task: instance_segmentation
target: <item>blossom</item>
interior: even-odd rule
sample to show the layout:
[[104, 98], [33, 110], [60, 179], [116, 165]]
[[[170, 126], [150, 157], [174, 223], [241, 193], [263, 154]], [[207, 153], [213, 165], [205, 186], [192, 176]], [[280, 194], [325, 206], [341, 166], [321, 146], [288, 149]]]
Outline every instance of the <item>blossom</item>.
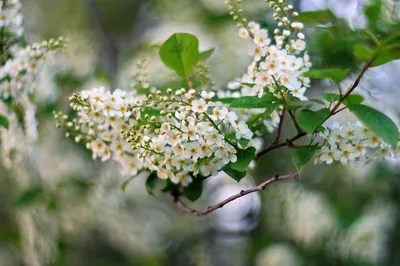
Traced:
[[198, 100], [194, 100], [192, 103], [192, 110], [193, 112], [202, 113], [207, 111], [208, 106], [205, 101], [204, 99], [200, 99]]

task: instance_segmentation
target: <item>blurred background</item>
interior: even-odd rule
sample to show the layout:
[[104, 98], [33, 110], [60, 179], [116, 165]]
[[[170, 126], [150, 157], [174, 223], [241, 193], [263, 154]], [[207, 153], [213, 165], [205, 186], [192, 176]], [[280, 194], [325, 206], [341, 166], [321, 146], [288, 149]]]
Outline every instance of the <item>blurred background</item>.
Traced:
[[[153, 198], [144, 189], [144, 178], [134, 178], [123, 192], [120, 185], [126, 177], [120, 175], [115, 164], [92, 161], [91, 155], [83, 146], [65, 138], [63, 130], [56, 130], [52, 115], [53, 110], [69, 111], [68, 98], [72, 93], [95, 86], [129, 89], [138, 61], [146, 57], [147, 80], [154, 86], [174, 81], [174, 76], [162, 64], [158, 57], [158, 46], [175, 32], [186, 32], [194, 34], [199, 38], [201, 51], [215, 46], [216, 51], [209, 60], [210, 76], [217, 88], [225, 88], [227, 82], [241, 76], [252, 59], [248, 54], [250, 40], [241, 40], [222, 0], [23, 0], [23, 9], [26, 38], [30, 42], [61, 36], [69, 37], [68, 49], [41, 73], [40, 84], [35, 100], [38, 106], [39, 140], [12, 168], [6, 169], [0, 162], [0, 265], [8, 266], [21, 265], [99, 266], [108, 265], [191, 265], [195, 266], [222, 265], [294, 265], [400, 265], [400, 168], [398, 162], [384, 161], [360, 169], [331, 165], [309, 165], [303, 172], [300, 180], [277, 182], [262, 193], [246, 196], [206, 217], [198, 218], [180, 212], [169, 197], [158, 192]], [[399, 26], [400, 3], [392, 0], [377, 1], [347, 0], [298, 0], [290, 2], [299, 10], [331, 9], [334, 14], [348, 22], [332, 32], [323, 26], [310, 26], [305, 30], [308, 50], [316, 67], [358, 67], [351, 48], [357, 43], [351, 30], [373, 24], [375, 31], [383, 35]], [[261, 182], [274, 175], [294, 172], [295, 168], [291, 161], [291, 149], [281, 149], [268, 154], [249, 176], [238, 183], [224, 175], [208, 180], [205, 193], [193, 206], [201, 208]], [[365, 96], [369, 104], [386, 113], [398, 122], [400, 91], [400, 62], [393, 62], [368, 71], [358, 91]], [[258, 22], [272, 31], [274, 26], [268, 4], [261, 0], [243, 0], [244, 13], [247, 18]], [[314, 83], [307, 96], [337, 89], [328, 82]], [[290, 121], [286, 121], [284, 137], [293, 135]], [[344, 112], [338, 119], [345, 121], [354, 118]], [[341, 85], [351, 84], [355, 77], [351, 77]], [[266, 135], [266, 144], [274, 138]]]

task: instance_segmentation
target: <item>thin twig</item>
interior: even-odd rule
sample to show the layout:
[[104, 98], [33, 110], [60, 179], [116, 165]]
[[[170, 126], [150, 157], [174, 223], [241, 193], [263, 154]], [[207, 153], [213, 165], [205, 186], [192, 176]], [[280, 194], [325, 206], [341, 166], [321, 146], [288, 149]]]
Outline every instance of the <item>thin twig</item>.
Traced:
[[178, 208], [187, 213], [196, 216], [204, 216], [218, 209], [235, 200], [244, 196], [255, 192], [264, 190], [268, 186], [273, 183], [279, 180], [290, 179], [297, 179], [301, 176], [298, 172], [290, 174], [284, 176], [276, 175], [263, 183], [250, 189], [246, 190], [242, 190], [238, 193], [233, 195], [217, 204], [210, 206], [205, 209], [201, 211], [196, 210], [189, 207], [180, 199], [179, 195], [172, 195], [176, 204], [177, 204]]
[[334, 112], [333, 115], [335, 115], [340, 112], [348, 108], [346, 107], [344, 107]]
[[340, 99], [335, 106], [331, 109], [330, 114], [327, 118], [322, 121], [316, 128], [317, 129], [318, 129], [330, 118], [337, 113], [338, 112], [336, 112], [343, 102], [358, 86], [362, 78], [365, 73], [376, 59], [376, 56], [369, 61], [369, 62], [365, 64], [354, 83], [352, 85], [347, 91]]
[[286, 110], [286, 108], [283, 108], [282, 112], [280, 116], [280, 119], [279, 124], [277, 129], [277, 133], [275, 138], [273, 142], [273, 144], [275, 144], [279, 143], [280, 138], [282, 131], [283, 121], [285, 116]]
[[293, 142], [297, 140], [302, 137], [307, 135], [307, 133], [301, 132], [297, 134], [297, 135], [290, 139], [287, 139], [286, 141], [279, 144], [271, 144], [269, 147], [262, 151], [257, 154], [254, 159], [257, 160], [262, 156], [271, 151], [279, 148], [287, 146], [288, 147], [294, 147]]

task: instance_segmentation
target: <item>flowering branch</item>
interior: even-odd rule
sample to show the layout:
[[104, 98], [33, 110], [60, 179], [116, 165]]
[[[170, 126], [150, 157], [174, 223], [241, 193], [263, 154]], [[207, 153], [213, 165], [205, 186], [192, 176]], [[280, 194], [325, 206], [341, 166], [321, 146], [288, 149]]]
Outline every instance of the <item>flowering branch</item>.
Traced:
[[189, 207], [181, 200], [179, 195], [175, 194], [172, 194], [175, 202], [179, 209], [189, 214], [196, 216], [204, 216], [216, 210], [237, 199], [249, 194], [259, 191], [263, 191], [266, 187], [275, 182], [280, 180], [291, 179], [298, 179], [300, 176], [300, 172], [289, 174], [284, 176], [276, 175], [272, 177], [263, 183], [250, 189], [246, 190], [242, 190], [238, 193], [233, 195], [226, 199], [214, 205], [209, 206], [205, 209], [201, 211], [196, 210]]

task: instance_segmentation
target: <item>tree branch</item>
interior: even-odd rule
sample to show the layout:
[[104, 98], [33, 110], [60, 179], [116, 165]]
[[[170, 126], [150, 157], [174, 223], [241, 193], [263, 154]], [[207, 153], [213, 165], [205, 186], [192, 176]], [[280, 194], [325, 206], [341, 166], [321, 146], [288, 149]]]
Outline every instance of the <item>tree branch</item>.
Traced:
[[273, 183], [279, 180], [290, 179], [296, 179], [300, 177], [300, 173], [296, 172], [291, 174], [285, 175], [284, 176], [276, 175], [263, 183], [257, 186], [247, 190], [242, 190], [238, 193], [233, 195], [217, 204], [210, 206], [205, 209], [201, 211], [196, 210], [189, 207], [181, 200], [179, 195], [172, 194], [174, 201], [178, 207], [178, 208], [187, 213], [196, 216], [204, 216], [218, 209], [235, 200], [244, 196], [255, 192], [264, 190], [268, 186]]
[[293, 147], [293, 142], [297, 140], [302, 137], [307, 135], [307, 133], [301, 132], [297, 134], [297, 135], [290, 139], [287, 139], [286, 141], [279, 144], [276, 144], [272, 143], [269, 147], [262, 151], [257, 154], [256, 155], [254, 159], [257, 160], [262, 156], [271, 151], [279, 148], [287, 146], [288, 147]]
[[286, 110], [286, 108], [284, 107], [280, 116], [280, 119], [278, 127], [276, 136], [273, 142], [273, 144], [275, 144], [279, 143], [280, 138], [282, 131], [283, 121], [285, 116]]

